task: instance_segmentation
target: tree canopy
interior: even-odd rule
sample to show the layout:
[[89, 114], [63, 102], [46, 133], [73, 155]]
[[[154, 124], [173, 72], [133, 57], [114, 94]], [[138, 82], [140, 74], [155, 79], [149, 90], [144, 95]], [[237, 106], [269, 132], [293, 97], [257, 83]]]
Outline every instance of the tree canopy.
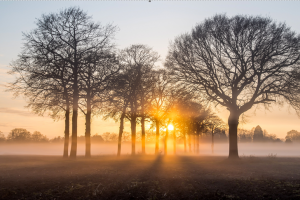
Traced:
[[175, 79], [188, 85], [205, 96], [208, 100], [225, 107], [231, 112], [228, 120], [230, 143], [229, 157], [238, 157], [237, 140], [237, 129], [240, 115], [252, 108], [253, 105], [260, 104], [268, 105], [291, 93], [289, 89], [289, 82], [293, 69], [299, 61], [300, 55], [300, 37], [283, 23], [277, 23], [268, 18], [237, 15], [233, 17], [228, 17], [225, 15], [216, 15], [213, 17], [205, 20], [192, 29], [191, 33], [184, 34], [176, 38], [174, 42], [171, 44], [165, 66], [172, 71]]

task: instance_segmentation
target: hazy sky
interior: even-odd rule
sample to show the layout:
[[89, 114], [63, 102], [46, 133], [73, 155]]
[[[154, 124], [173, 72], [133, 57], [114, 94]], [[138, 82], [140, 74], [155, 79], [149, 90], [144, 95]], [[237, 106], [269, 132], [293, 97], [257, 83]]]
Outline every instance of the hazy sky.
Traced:
[[[63, 136], [64, 128], [63, 121], [54, 122], [51, 118], [37, 116], [31, 113], [29, 109], [24, 108], [26, 101], [22, 98], [12, 99], [12, 94], [5, 92], [4, 84], [14, 80], [13, 76], [7, 74], [10, 62], [16, 59], [21, 50], [23, 43], [22, 38], [22, 32], [27, 33], [35, 28], [36, 19], [40, 18], [42, 14], [46, 14], [59, 11], [70, 6], [78, 6], [92, 16], [94, 21], [100, 22], [104, 25], [108, 23], [111, 23], [119, 27], [115, 42], [120, 49], [136, 43], [147, 44], [160, 54], [162, 62], [167, 54], [169, 43], [176, 37], [183, 33], [189, 32], [197, 23], [201, 23], [204, 19], [212, 16], [216, 14], [226, 14], [231, 17], [238, 14], [255, 15], [259, 15], [265, 17], [270, 17], [279, 22], [285, 22], [295, 32], [300, 33], [300, 14], [299, 9], [300, 5], [300, 1], [227, 1], [223, 2], [219, 1], [154, 1], [150, 2], [141, 0], [139, 1], [105, 1], [101, 2], [87, 1], [76, 1], [72, 2], [66, 1], [61, 2], [55, 1], [0, 2], [0, 121], [0, 130], [6, 134], [13, 128], [25, 128], [32, 132], [37, 130], [51, 138], [58, 135]], [[248, 122], [240, 125], [240, 128], [250, 129], [255, 126], [259, 125], [270, 133], [275, 133], [279, 138], [284, 138], [287, 131], [294, 129], [300, 131], [300, 120], [292, 109], [288, 109], [287, 106], [279, 108], [275, 105], [272, 110], [268, 111], [261, 108], [254, 113], [254, 108], [246, 113]], [[101, 133], [108, 131], [118, 132], [118, 125], [113, 121], [102, 121], [99, 116], [98, 118], [93, 119], [92, 130], [92, 134]], [[228, 113], [225, 109], [219, 108], [219, 114], [222, 119], [227, 122]], [[81, 115], [79, 126], [79, 135], [84, 135], [84, 119]]]

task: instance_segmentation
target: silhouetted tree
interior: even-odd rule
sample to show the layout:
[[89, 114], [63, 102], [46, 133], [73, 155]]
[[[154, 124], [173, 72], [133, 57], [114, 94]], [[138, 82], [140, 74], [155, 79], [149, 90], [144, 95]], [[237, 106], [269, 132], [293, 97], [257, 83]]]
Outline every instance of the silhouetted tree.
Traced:
[[45, 58], [44, 52], [40, 49], [36, 50], [36, 46], [31, 47], [30, 41], [25, 45], [30, 45], [22, 53], [17, 60], [12, 63], [13, 68], [9, 73], [16, 73], [19, 75], [16, 80], [8, 85], [8, 91], [13, 91], [15, 96], [24, 95], [27, 99], [27, 107], [32, 109], [37, 114], [44, 115], [46, 111], [50, 111], [49, 115], [55, 120], [62, 118], [61, 112], [65, 112], [64, 116], [65, 120], [65, 140], [63, 157], [68, 157], [69, 133], [69, 120], [71, 99], [71, 87], [70, 82], [71, 78], [67, 70], [67, 66], [59, 59], [53, 59], [52, 62]]
[[[152, 93], [151, 91], [152, 96], [150, 101], [150, 105], [151, 105], [148, 110], [148, 112], [150, 116], [156, 127], [155, 153], [155, 154], [159, 154], [159, 149], [160, 125], [166, 126], [162, 123], [164, 119], [168, 113], [169, 109], [171, 108], [169, 104], [171, 88], [170, 85], [171, 85], [171, 81], [166, 70], [159, 70], [155, 72], [155, 83], [153, 84]], [[166, 140], [165, 143], [166, 145]]]
[[199, 102], [194, 102], [193, 104], [195, 105], [194, 108], [195, 109], [194, 114], [191, 118], [192, 126], [192, 135], [194, 138], [194, 152], [199, 153], [200, 139], [200, 135], [201, 135], [209, 129], [209, 125], [208, 120], [214, 118], [215, 116], [214, 114], [208, 106], [204, 104], [206, 102], [202, 102], [202, 104]]
[[219, 130], [225, 129], [226, 126], [224, 122], [220, 118], [216, 116], [214, 116], [210, 117], [207, 121], [207, 122], [211, 132], [212, 139], [211, 150], [212, 148], [212, 153], [214, 153], [214, 137], [216, 130], [217, 130], [221, 131]]
[[274, 22], [269, 18], [245, 16], [238, 15], [230, 18], [224, 15], [216, 15], [200, 24], [195, 27], [190, 34], [185, 34], [176, 38], [170, 47], [168, 56], [166, 60], [166, 65], [173, 73], [177, 81], [183, 82], [203, 94], [207, 99], [227, 108], [230, 113], [228, 120], [229, 130], [229, 158], [238, 158], [237, 135], [237, 130], [240, 115], [251, 109], [253, 105], [261, 104], [268, 105], [283, 96], [287, 96], [292, 93], [289, 89], [289, 80], [291, 76], [292, 67], [299, 61], [300, 55], [300, 37], [293, 32], [283, 23], [278, 24]]
[[[141, 127], [141, 132], [142, 150], [142, 154], [145, 155], [146, 154], [145, 147], [146, 137], [145, 122], [147, 118], [151, 118], [150, 117], [148, 110], [151, 109], [151, 104], [153, 88], [156, 82], [155, 71], [153, 71], [154, 64], [154, 62], [152, 66], [148, 66], [148, 69], [144, 71], [142, 78], [141, 76], [141, 81], [138, 93], [138, 97], [140, 106], [139, 112]], [[155, 58], [159, 59], [158, 55], [153, 54], [153, 56], [158, 56]]]
[[46, 135], [44, 135], [37, 131], [36, 131], [32, 133], [31, 136], [31, 141], [36, 142], [48, 142], [49, 140]]
[[86, 149], [85, 156], [90, 158], [91, 154], [91, 144], [90, 140], [91, 132], [91, 123], [92, 109], [97, 106], [101, 111], [101, 105], [107, 101], [107, 97], [112, 86], [112, 82], [119, 71], [120, 67], [116, 58], [113, 53], [114, 47], [110, 44], [109, 37], [112, 37], [113, 32], [108, 34], [106, 40], [101, 41], [104, 43], [97, 51], [91, 53], [87, 59], [89, 60], [81, 72], [79, 73], [81, 90], [80, 97], [84, 99], [82, 103], [85, 109], [80, 108], [84, 114], [86, 119], [86, 130], [85, 134], [86, 144]]
[[[111, 91], [108, 98], [108, 102], [104, 111], [105, 115], [104, 119], [111, 117], [117, 121], [120, 121], [118, 145], [118, 151], [117, 155], [120, 156], [121, 152], [121, 144], [123, 136], [124, 122], [125, 119], [129, 119], [131, 122], [132, 128], [137, 121], [137, 117], [141, 117], [142, 137], [142, 153], [145, 154], [145, 122], [147, 105], [150, 88], [153, 82], [152, 69], [154, 64], [156, 53], [154, 52], [148, 47], [144, 45], [134, 45], [129, 48], [119, 52], [119, 57], [120, 61], [121, 69], [119, 73], [115, 78], [112, 85]], [[131, 112], [132, 109], [133, 111], [136, 106], [135, 112]], [[134, 55], [139, 53], [139, 56]], [[137, 75], [138, 72], [141, 75]], [[134, 117], [136, 120], [134, 122]]]
[[31, 141], [31, 133], [25, 129], [21, 128], [16, 128], [12, 130], [11, 131], [8, 135], [7, 138], [8, 141], [17, 142], [27, 142]]
[[[43, 85], [58, 86], [55, 91], [52, 86], [49, 92], [58, 91], [56, 94], [64, 97], [66, 102], [66, 124], [69, 110], [68, 106], [69, 100], [66, 100], [66, 93], [71, 94], [72, 108], [72, 143], [70, 157], [76, 157], [77, 149], [77, 130], [78, 104], [80, 92], [80, 75], [88, 65], [93, 65], [95, 61], [91, 56], [102, 54], [104, 49], [111, 47], [110, 41], [117, 28], [111, 25], [102, 26], [98, 23], [92, 22], [90, 16], [78, 8], [72, 7], [55, 13], [44, 15], [36, 22], [37, 28], [28, 34], [24, 34], [25, 43], [25, 47], [19, 58], [18, 62], [21, 65], [16, 65], [20, 69], [12, 69], [16, 72], [18, 72], [22, 75], [35, 77], [38, 76], [37, 81], [41, 81]], [[65, 83], [55, 83], [60, 81], [62, 76]], [[69, 138], [67, 134], [68, 129], [66, 125], [66, 139]], [[69, 93], [68, 89], [72, 90]]]
[[130, 94], [130, 90], [127, 79], [127, 75], [125, 71], [121, 69], [121, 73], [115, 78], [113, 86], [109, 96], [108, 95], [108, 100], [106, 103], [105, 109], [103, 109], [104, 119], [105, 120], [109, 118], [109, 117], [114, 119], [115, 121], [119, 121], [120, 125], [119, 128], [118, 143], [118, 147], [117, 156], [121, 156], [121, 145], [123, 137], [124, 123], [125, 118], [129, 108]]
[[[125, 49], [120, 51], [119, 58], [120, 63], [123, 67], [125, 77], [124, 81], [128, 88], [126, 91], [130, 94], [126, 97], [129, 97], [128, 106], [130, 110], [126, 113], [126, 117], [130, 120], [131, 125], [132, 143], [132, 155], [135, 155], [136, 128], [137, 119], [142, 112], [142, 121], [141, 119], [142, 127], [142, 143], [144, 147], [145, 143], [145, 138], [144, 123], [145, 115], [144, 117], [145, 101], [147, 100], [145, 97], [149, 90], [149, 84], [145, 81], [150, 79], [148, 79], [148, 75], [152, 70], [155, 64], [159, 60], [159, 55], [149, 47], [143, 45], [137, 44], [139, 45], [133, 45]], [[142, 146], [143, 151], [144, 153], [145, 148]]]
[[2, 134], [4, 133], [0, 131], [0, 142], [2, 142], [6, 141], [6, 138], [4, 134]]
[[287, 132], [286, 138], [285, 136], [286, 141], [291, 142], [299, 142], [300, 140], [300, 132], [299, 132], [295, 130], [290, 130], [292, 131]]
[[[196, 94], [191, 91], [183, 85], [176, 84], [169, 76], [169, 73], [162, 77], [164, 70], [158, 73], [158, 74], [162, 81], [157, 83], [154, 92], [152, 107], [150, 111], [150, 116], [151, 114], [156, 125], [160, 125], [166, 128], [164, 139], [164, 146], [165, 156], [167, 153], [167, 148], [169, 133], [168, 127], [171, 123], [174, 128], [173, 133], [173, 137], [174, 155], [176, 152], [176, 130], [178, 129], [181, 134], [184, 141], [185, 151], [186, 149], [186, 137], [188, 134], [189, 144], [191, 148], [192, 137], [195, 138], [196, 132], [196, 125], [200, 120], [204, 120], [204, 113], [206, 112], [203, 105], [200, 103], [195, 101]], [[157, 118], [160, 123], [156, 123]], [[197, 140], [192, 140], [195, 142]]]
[[238, 129], [238, 134], [240, 142], [252, 142], [253, 139], [254, 129], [249, 131], [249, 130], [242, 129]]
[[184, 143], [184, 151], [187, 152], [187, 138], [188, 142], [189, 151], [192, 152], [192, 141], [194, 144], [194, 151], [198, 153], [199, 151], [199, 135], [203, 132], [207, 125], [204, 123], [206, 119], [212, 115], [212, 114], [209, 108], [199, 101], [195, 100], [200, 97], [188, 90], [188, 88], [183, 87], [183, 92], [181, 96], [176, 102], [174, 106], [175, 112], [175, 120], [173, 121], [174, 127], [178, 127], [181, 133], [181, 137]]

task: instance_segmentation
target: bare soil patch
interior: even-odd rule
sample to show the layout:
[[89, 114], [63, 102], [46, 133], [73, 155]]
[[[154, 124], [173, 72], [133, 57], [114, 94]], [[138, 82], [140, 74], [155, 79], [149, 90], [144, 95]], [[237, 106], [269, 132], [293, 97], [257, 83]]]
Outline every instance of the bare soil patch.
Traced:
[[243, 157], [236, 161], [227, 160], [226, 157], [173, 156], [123, 156], [119, 158], [115, 156], [96, 156], [89, 159], [82, 157], [75, 159], [64, 159], [58, 156], [0, 156], [0, 199], [113, 199], [300, 199], [300, 158], [260, 157]]

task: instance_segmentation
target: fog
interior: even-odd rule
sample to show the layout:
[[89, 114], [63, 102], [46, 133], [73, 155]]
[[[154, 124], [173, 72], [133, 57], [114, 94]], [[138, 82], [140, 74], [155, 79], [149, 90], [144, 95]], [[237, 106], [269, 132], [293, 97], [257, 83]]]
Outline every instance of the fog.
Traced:
[[[300, 144], [298, 143], [238, 143], [239, 153], [240, 156], [266, 156], [275, 155], [279, 157], [285, 157], [289, 156], [294, 157], [300, 157]], [[0, 155], [62, 155], [63, 149], [63, 143], [2, 143], [0, 146]], [[215, 143], [214, 148], [214, 153], [212, 153], [211, 147], [210, 143], [200, 143], [199, 156], [227, 156], [229, 149], [228, 143]], [[91, 150], [92, 155], [112, 155], [117, 153], [117, 143], [109, 143], [104, 142], [100, 143], [92, 143]], [[187, 144], [187, 151], [188, 153], [184, 153], [184, 144], [177, 144], [176, 155], [183, 155], [185, 154], [190, 155], [198, 155], [190, 152]], [[122, 143], [122, 154], [124, 155], [131, 154], [131, 143]], [[146, 154], [154, 154], [155, 143], [147, 143], [146, 146]], [[85, 143], [78, 143], [77, 155], [85, 155]], [[168, 155], [173, 155], [173, 145], [172, 141], [168, 143]], [[136, 153], [139, 154], [141, 153], [141, 143], [136, 143]], [[160, 151], [163, 155], [163, 143], [160, 143]], [[193, 151], [193, 146], [191, 147], [192, 151]]]

